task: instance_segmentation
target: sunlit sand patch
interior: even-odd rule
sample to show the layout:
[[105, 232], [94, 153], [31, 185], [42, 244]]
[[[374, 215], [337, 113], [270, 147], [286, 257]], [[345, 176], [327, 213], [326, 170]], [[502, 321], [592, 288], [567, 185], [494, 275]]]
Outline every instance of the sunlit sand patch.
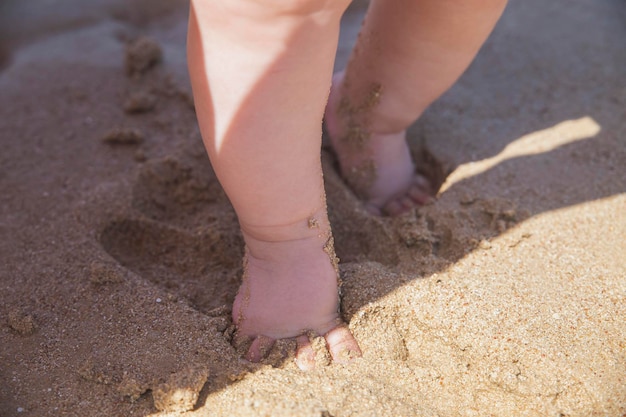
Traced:
[[497, 165], [507, 160], [519, 157], [546, 153], [564, 145], [591, 138], [597, 135], [601, 131], [601, 127], [592, 117], [586, 116], [579, 119], [564, 121], [552, 127], [525, 135], [507, 145], [498, 155], [479, 161], [475, 161], [460, 165], [446, 180], [439, 192], [444, 192], [454, 184], [462, 180], [476, 176], [485, 172]]

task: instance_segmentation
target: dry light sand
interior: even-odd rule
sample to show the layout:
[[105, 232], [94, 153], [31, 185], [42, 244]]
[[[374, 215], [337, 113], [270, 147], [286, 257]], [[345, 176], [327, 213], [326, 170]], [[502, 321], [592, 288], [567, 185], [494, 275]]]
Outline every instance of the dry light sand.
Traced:
[[[199, 138], [185, 66], [186, 3], [181, 1], [129, 0], [6, 0], [0, 4], [0, 416], [157, 416], [184, 412], [183, 416], [626, 416], [626, 78], [626, 2], [619, 0], [514, 0], [469, 71], [410, 131], [415, 155], [442, 186], [437, 203], [395, 220], [369, 217], [337, 176], [331, 156], [324, 153], [329, 205], [344, 284], [342, 310], [365, 353], [352, 367], [333, 365], [301, 373], [289, 357], [290, 344], [279, 345], [265, 364], [253, 365], [239, 359], [229, 342], [232, 331], [228, 310], [240, 280], [242, 243], [233, 213], [209, 165]], [[365, 4], [354, 4], [345, 18], [337, 66], [342, 67], [359, 26]]]

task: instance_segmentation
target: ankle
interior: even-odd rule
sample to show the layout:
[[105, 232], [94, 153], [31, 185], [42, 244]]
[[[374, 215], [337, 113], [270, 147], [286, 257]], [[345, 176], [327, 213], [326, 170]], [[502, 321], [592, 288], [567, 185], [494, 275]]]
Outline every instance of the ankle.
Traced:
[[245, 241], [248, 246], [253, 248], [259, 244], [286, 243], [316, 238], [327, 239], [331, 235], [329, 222], [325, 205], [324, 207], [311, 212], [309, 216], [284, 224], [279, 224], [261, 225], [248, 223], [244, 220], [240, 219], [240, 227]]
[[342, 71], [334, 75], [325, 115], [326, 129], [331, 138], [338, 140], [358, 131], [360, 135], [365, 137], [375, 134], [384, 136], [401, 134], [425, 111], [426, 105], [418, 111], [417, 107], [413, 104], [409, 109], [393, 98], [398, 95], [385, 90], [385, 86], [374, 82], [356, 85], [345, 80], [345, 73]]

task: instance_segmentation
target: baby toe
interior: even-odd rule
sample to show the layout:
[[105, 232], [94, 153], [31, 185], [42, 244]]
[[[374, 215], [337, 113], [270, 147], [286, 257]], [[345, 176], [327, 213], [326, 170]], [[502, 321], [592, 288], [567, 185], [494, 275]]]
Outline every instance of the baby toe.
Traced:
[[402, 213], [406, 212], [410, 210], [416, 206], [415, 201], [411, 199], [409, 195], [404, 195], [400, 200], [400, 202], [402, 206]]
[[308, 336], [306, 334], [300, 336], [296, 338], [297, 347], [295, 360], [296, 364], [301, 370], [305, 371], [309, 371], [315, 368], [315, 352], [312, 346]]
[[419, 205], [425, 205], [430, 203], [434, 201], [432, 197], [429, 192], [425, 191], [420, 185], [414, 185], [409, 189], [408, 194], [409, 198], [415, 203]]
[[272, 338], [262, 335], [258, 335], [252, 342], [250, 346], [246, 355], [246, 359], [252, 362], [259, 362], [266, 357], [273, 346], [276, 340]]
[[348, 328], [344, 324], [338, 326], [326, 333], [325, 337], [327, 345], [334, 362], [341, 364], [347, 364], [351, 362], [355, 359], [362, 356], [358, 343]]
[[384, 205], [383, 210], [382, 210], [386, 215], [391, 216], [395, 216], [400, 215], [403, 211], [403, 207], [401, 203], [398, 199], [392, 199]]

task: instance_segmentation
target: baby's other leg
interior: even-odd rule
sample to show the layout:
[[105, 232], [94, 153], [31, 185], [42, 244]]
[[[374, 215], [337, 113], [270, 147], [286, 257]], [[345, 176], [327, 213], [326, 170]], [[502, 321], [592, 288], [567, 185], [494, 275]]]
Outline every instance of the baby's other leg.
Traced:
[[298, 337], [298, 364], [305, 369], [312, 366], [311, 349], [305, 333], [311, 331], [325, 336], [331, 354], [336, 361], [346, 361], [360, 353], [357, 343], [339, 317], [338, 279], [330, 227], [327, 216], [320, 157], [322, 116], [331, 82], [333, 61], [337, 45], [340, 18], [349, 1], [299, 0], [192, 0], [188, 38], [188, 59], [198, 117], [203, 139], [214, 169], [238, 216], [246, 246], [244, 279], [233, 307], [233, 317], [239, 336], [253, 339], [247, 358], [259, 361], [264, 351], [275, 339]]
[[428, 201], [434, 192], [424, 178], [417, 175], [405, 138], [405, 131], [435, 99], [441, 95], [456, 81], [469, 65], [492, 30], [505, 7], [506, 0], [373, 0], [369, 9], [356, 45], [345, 71], [335, 76], [325, 119], [331, 142], [337, 154], [344, 179], [365, 202], [372, 213], [396, 215]]

